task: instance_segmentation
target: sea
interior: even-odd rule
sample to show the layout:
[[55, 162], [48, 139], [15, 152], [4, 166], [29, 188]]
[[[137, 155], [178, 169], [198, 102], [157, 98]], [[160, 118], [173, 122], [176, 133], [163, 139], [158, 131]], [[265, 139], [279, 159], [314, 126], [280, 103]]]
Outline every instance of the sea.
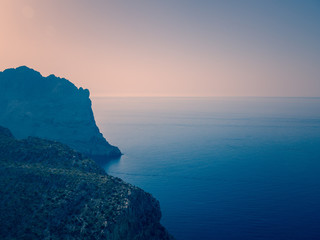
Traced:
[[236, 239], [255, 240], [259, 239], [320, 240], [320, 98], [214, 97], [210, 98], [164, 97], [113, 97], [99, 98], [92, 98], [95, 119], [100, 130], [110, 143], [119, 147], [124, 154], [121, 158], [102, 164], [106, 172], [143, 189], [159, 200], [162, 212], [161, 222], [177, 240], [231, 240]]

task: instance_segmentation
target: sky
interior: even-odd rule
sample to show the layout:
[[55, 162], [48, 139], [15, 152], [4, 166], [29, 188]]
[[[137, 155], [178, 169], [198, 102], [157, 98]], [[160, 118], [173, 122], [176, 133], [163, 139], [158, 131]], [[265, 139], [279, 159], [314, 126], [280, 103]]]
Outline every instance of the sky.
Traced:
[[0, 71], [25, 65], [38, 71], [45, 76], [52, 74], [69, 79], [78, 87], [88, 88], [93, 96], [263, 96], [298, 97], [320, 97], [320, 0], [223, 0], [219, 1], [209, 0], [129, 0], [125, 1], [121, 0], [0, 0]]

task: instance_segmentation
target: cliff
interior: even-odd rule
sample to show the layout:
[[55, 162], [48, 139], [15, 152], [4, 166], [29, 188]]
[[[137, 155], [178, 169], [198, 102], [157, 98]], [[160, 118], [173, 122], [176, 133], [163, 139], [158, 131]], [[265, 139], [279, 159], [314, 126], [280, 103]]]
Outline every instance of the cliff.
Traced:
[[78, 88], [68, 80], [51, 75], [47, 77], [43, 77], [40, 73], [24, 66], [13, 69], [8, 69], [0, 73], [0, 125], [4, 126], [10, 129], [15, 137], [21, 139], [29, 136], [33, 136], [61, 142], [82, 153], [93, 158], [103, 158], [118, 157], [122, 154], [117, 147], [112, 146], [108, 143], [100, 132], [95, 122], [91, 106], [91, 102], [89, 96], [89, 91], [86, 89]]
[[0, 239], [103, 239], [122, 240], [126, 239], [147, 240], [166, 240], [172, 238], [159, 222], [161, 217], [159, 202], [149, 194], [138, 188], [124, 182], [120, 179], [108, 175], [91, 160], [63, 144], [56, 142], [33, 137], [23, 140], [16, 140], [8, 129], [0, 127]]

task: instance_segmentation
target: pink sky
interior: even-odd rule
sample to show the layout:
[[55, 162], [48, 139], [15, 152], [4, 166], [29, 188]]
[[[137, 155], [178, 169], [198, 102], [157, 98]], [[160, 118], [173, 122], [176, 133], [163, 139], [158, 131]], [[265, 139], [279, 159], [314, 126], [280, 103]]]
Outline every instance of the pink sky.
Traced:
[[88, 88], [93, 96], [320, 96], [320, 57], [319, 5], [313, 6], [309, 4], [289, 6], [272, 1], [243, 1], [240, 6], [236, 1], [230, 1], [228, 5], [223, 1], [155, 1], [142, 1], [26, 0], [1, 0], [0, 5], [0, 70], [25, 65], [34, 69], [46, 76], [52, 73], [60, 77], [65, 77], [79, 87]]

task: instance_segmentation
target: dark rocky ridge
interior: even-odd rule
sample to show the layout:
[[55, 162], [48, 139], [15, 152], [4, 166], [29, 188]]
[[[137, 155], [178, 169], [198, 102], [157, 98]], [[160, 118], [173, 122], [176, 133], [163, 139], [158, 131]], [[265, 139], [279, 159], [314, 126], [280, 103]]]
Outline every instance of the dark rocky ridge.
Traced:
[[91, 160], [63, 144], [38, 138], [30, 137], [24, 140], [16, 140], [7, 128], [0, 127], [0, 239], [103, 239], [122, 240], [126, 239], [147, 240], [166, 240], [172, 238], [159, 222], [161, 217], [159, 202], [149, 194], [138, 188], [124, 182], [120, 179], [108, 175]]
[[103, 136], [96, 125], [91, 107], [91, 101], [89, 97], [89, 91], [86, 89], [78, 88], [68, 80], [51, 75], [47, 77], [43, 77], [40, 73], [24, 66], [13, 69], [8, 69], [0, 73], [0, 125], [4, 126], [10, 129], [15, 137], [21, 139], [29, 136], [33, 136], [61, 142], [82, 153], [93, 158], [106, 158], [119, 157], [121, 153], [118, 148], [110, 145]]

